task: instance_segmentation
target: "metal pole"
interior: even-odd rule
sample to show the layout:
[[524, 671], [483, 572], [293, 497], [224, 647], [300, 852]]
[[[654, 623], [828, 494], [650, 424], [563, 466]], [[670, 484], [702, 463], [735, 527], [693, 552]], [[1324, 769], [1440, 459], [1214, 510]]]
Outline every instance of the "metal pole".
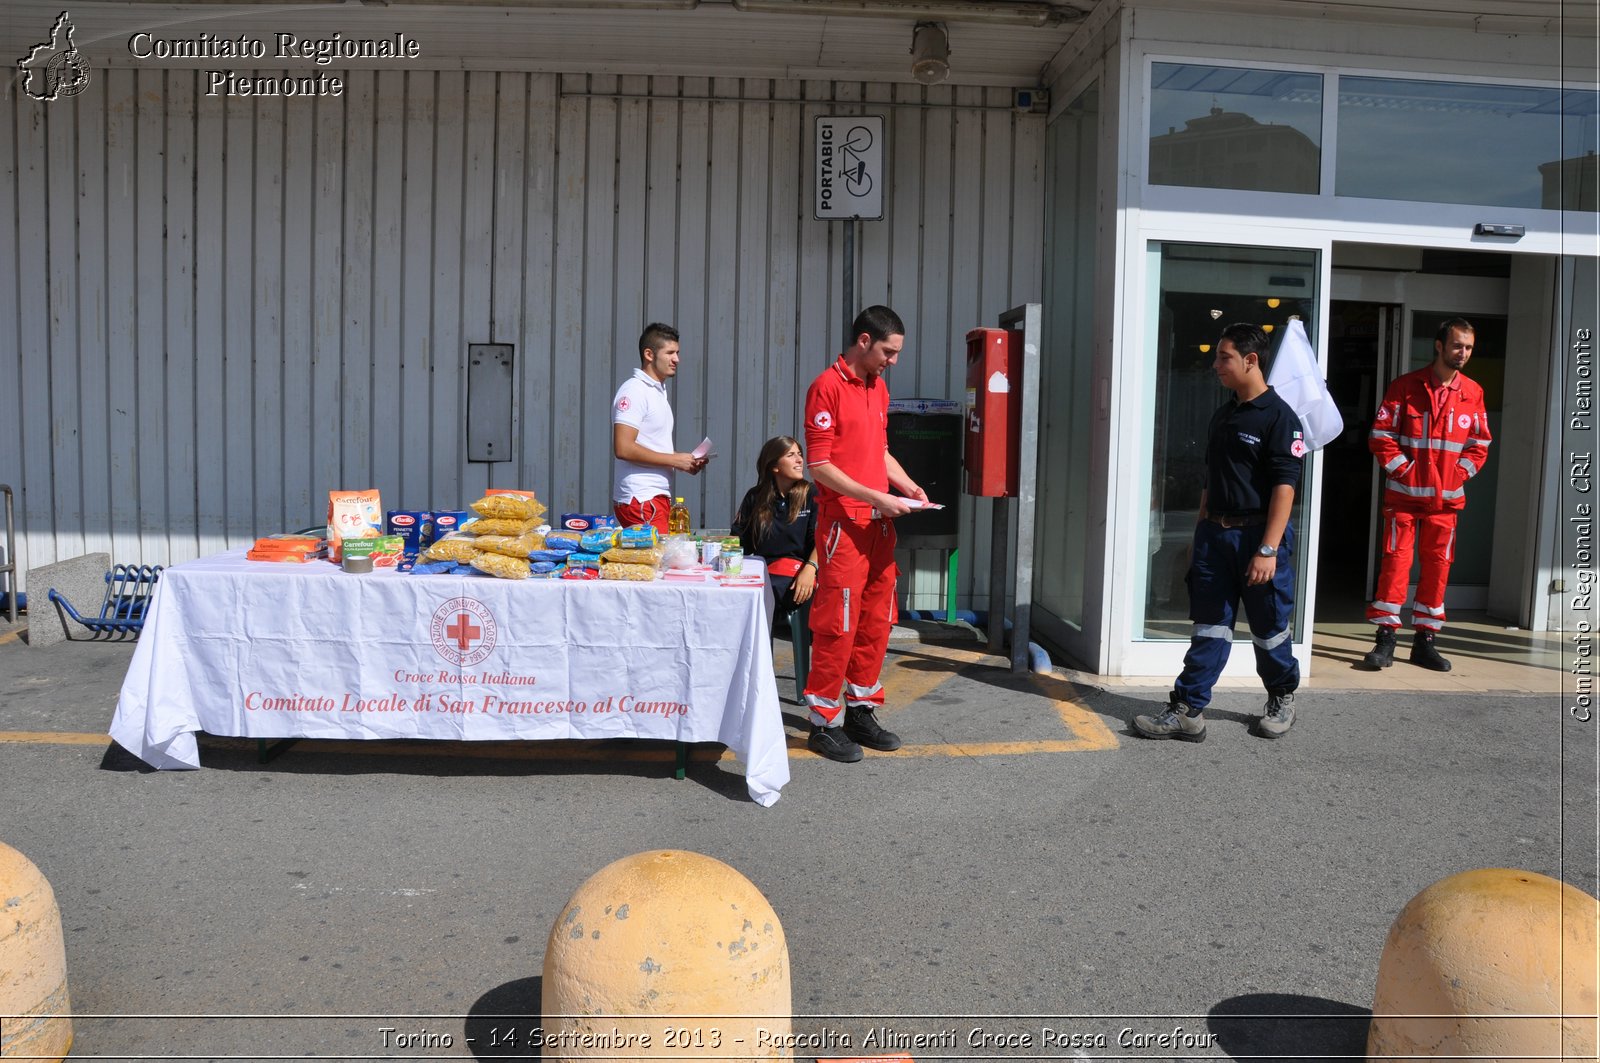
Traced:
[[1004, 647], [1006, 611], [1006, 584], [1009, 538], [1007, 531], [1011, 499], [1004, 497], [990, 498], [992, 505], [992, 528], [990, 548], [991, 570], [990, 577], [987, 652], [994, 655], [1002, 654]]
[[1042, 304], [1028, 303], [1000, 314], [999, 324], [1001, 328], [1021, 329], [1023, 336], [1021, 369], [1016, 384], [1022, 391], [1019, 415], [1019, 483], [1015, 523], [1000, 546], [1003, 529], [996, 525], [996, 553], [1009, 552], [1016, 562], [1012, 588], [1011, 670], [1015, 674], [1026, 670], [1030, 664], [1028, 647], [1031, 613], [1035, 523], [1039, 404], [1038, 398], [1040, 353], [1042, 341]]
[[842, 301], [843, 323], [843, 345], [841, 350], [849, 347], [855, 341], [851, 331], [855, 316], [855, 281], [854, 268], [855, 218], [844, 219], [843, 244], [843, 294]]
[[5, 565], [0, 566], [0, 573], [7, 574], [8, 622], [13, 626], [17, 623], [18, 607], [18, 585], [15, 552], [13, 501], [12, 487], [0, 483], [0, 492], [4, 497], [6, 537], [6, 548]]

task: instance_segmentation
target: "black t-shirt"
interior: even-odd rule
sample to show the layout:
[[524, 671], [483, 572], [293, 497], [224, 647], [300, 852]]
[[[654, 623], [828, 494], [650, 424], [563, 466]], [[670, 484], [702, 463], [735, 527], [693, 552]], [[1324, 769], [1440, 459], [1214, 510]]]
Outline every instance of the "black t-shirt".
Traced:
[[764, 537], [758, 543], [753, 512], [757, 488], [752, 488], [744, 495], [730, 531], [740, 539], [742, 548], [747, 555], [759, 556], [768, 561], [787, 557], [805, 561], [809, 557], [815, 543], [815, 498], [814, 493], [794, 521], [790, 521], [788, 499], [780, 495], [774, 506], [774, 518]]
[[1206, 460], [1207, 470], [1208, 512], [1214, 515], [1264, 514], [1274, 486], [1283, 485], [1298, 486], [1306, 447], [1303, 439], [1301, 421], [1287, 403], [1271, 388], [1246, 403], [1233, 399], [1217, 410], [1210, 422]]

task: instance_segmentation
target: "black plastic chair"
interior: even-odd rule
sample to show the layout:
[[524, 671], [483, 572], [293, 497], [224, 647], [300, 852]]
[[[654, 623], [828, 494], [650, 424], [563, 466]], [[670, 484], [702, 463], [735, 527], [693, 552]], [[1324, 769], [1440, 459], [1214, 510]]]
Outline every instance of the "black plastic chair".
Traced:
[[794, 659], [796, 692], [803, 691], [809, 671], [810, 643], [809, 620], [809, 602], [787, 610], [778, 610], [774, 617], [774, 629], [780, 619], [786, 619], [789, 627]]

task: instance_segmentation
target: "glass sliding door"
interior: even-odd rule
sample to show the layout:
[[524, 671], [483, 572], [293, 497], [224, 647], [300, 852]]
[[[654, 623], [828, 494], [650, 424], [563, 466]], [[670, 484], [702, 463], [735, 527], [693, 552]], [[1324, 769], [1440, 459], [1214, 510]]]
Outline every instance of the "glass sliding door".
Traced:
[[1099, 97], [1097, 84], [1085, 90], [1050, 124], [1047, 142], [1047, 171], [1050, 176], [1045, 255], [1047, 295], [1044, 305], [1045, 354], [1041, 367], [1040, 466], [1051, 471], [1038, 485], [1038, 519], [1036, 532], [1034, 602], [1075, 632], [1083, 630], [1091, 512], [1092, 438], [1091, 376], [1093, 364], [1095, 266], [1097, 257]]
[[[1219, 334], [1228, 323], [1247, 322], [1261, 325], [1278, 341], [1291, 317], [1300, 317], [1315, 345], [1320, 255], [1310, 250], [1162, 242], [1149, 245], [1154, 283], [1151, 329], [1152, 387], [1147, 399], [1152, 431], [1148, 533], [1143, 554], [1142, 614], [1135, 631], [1145, 640], [1188, 640], [1190, 629], [1186, 580], [1189, 550], [1205, 480], [1206, 433], [1213, 412], [1232, 397], [1218, 382], [1211, 367]], [[1305, 517], [1313, 456], [1307, 458], [1293, 518], [1298, 537], [1295, 631], [1302, 628], [1306, 567], [1311, 538]]]

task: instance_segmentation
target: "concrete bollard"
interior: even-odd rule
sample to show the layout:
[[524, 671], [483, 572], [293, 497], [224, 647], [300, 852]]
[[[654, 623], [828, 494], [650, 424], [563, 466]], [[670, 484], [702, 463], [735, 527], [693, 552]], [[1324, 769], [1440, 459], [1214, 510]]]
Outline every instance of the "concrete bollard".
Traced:
[[18, 851], [0, 842], [0, 1017], [0, 1059], [23, 1058], [60, 1061], [70, 1050], [72, 1038], [63, 931], [52, 888], [37, 867]]
[[738, 871], [711, 857], [688, 851], [660, 850], [641, 853], [611, 863], [583, 883], [567, 902], [549, 934], [543, 969], [542, 1004], [545, 1060], [714, 1058], [733, 1060], [792, 1059], [792, 1006], [786, 938], [777, 916], [760, 891]]
[[1495, 868], [1462, 872], [1434, 883], [1410, 901], [1391, 926], [1380, 962], [1367, 1049], [1368, 1060], [1470, 1058], [1505, 1061], [1516, 1059], [1595, 1059], [1596, 1051], [1597, 899], [1556, 879], [1529, 871]]

